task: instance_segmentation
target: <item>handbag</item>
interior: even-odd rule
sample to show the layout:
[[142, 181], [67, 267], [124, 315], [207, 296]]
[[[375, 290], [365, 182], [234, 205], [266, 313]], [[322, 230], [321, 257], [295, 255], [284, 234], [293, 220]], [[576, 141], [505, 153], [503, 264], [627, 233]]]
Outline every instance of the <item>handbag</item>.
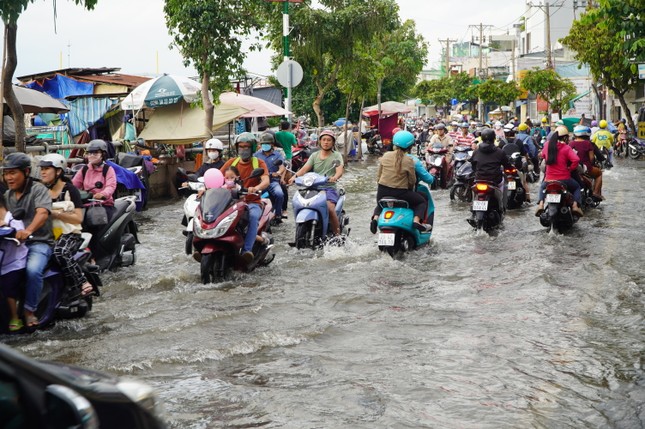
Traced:
[[87, 226], [94, 228], [102, 227], [108, 224], [108, 216], [105, 207], [98, 205], [95, 206], [91, 206], [86, 209], [85, 218], [85, 222]]

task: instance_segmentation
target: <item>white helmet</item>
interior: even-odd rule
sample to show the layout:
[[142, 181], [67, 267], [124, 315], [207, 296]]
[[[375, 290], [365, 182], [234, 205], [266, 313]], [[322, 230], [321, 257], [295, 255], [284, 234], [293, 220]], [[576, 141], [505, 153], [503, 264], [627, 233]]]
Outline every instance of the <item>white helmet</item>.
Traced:
[[39, 163], [39, 167], [50, 167], [59, 168], [64, 170], [66, 168], [67, 162], [65, 158], [61, 155], [56, 153], [51, 153], [53, 154], [48, 154], [42, 157]]
[[210, 149], [214, 149], [222, 151], [224, 149], [223, 144], [219, 139], [213, 138], [208, 140], [207, 140], [204, 145], [204, 149], [206, 150]]

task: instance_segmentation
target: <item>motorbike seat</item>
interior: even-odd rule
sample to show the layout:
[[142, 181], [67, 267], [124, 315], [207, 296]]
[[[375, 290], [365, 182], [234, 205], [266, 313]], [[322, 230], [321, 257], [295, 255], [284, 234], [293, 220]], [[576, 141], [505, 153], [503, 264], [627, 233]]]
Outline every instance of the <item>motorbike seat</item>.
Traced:
[[379, 206], [383, 208], [409, 208], [409, 204], [407, 201], [393, 198], [385, 197], [386, 198], [381, 198], [378, 202]]

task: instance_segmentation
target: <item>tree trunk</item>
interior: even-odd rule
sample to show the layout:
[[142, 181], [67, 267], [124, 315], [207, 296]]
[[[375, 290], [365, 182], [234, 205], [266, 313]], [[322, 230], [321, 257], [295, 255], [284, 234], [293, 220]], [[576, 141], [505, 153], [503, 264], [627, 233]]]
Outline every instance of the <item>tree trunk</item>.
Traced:
[[202, 79], [201, 96], [202, 94], [202, 102], [205, 113], [205, 122], [206, 134], [209, 138], [214, 134], [212, 129], [213, 125], [214, 110], [214, 106], [210, 99], [209, 94], [209, 87], [210, 77], [208, 73], [205, 73]]
[[318, 128], [319, 130], [324, 127], [324, 119], [323, 114], [321, 108], [321, 103], [324, 96], [324, 92], [319, 92], [317, 96], [315, 98], [312, 104], [313, 109], [316, 114], [318, 123]]
[[350, 94], [347, 97], [345, 115], [344, 133], [344, 137], [345, 145], [343, 158], [345, 163], [347, 163], [348, 157], [350, 150], [350, 144], [353, 145], [353, 134], [351, 134], [351, 138], [352, 139], [348, 139], [348, 135], [350, 135], [348, 132], [349, 112], [351, 102], [352, 98], [352, 93], [350, 90]]
[[15, 137], [16, 151], [25, 152], [25, 144], [26, 132], [24, 118], [24, 111], [13, 91], [12, 80], [17, 64], [16, 42], [17, 30], [17, 24], [5, 24], [6, 38], [6, 49], [7, 55], [5, 67], [3, 71], [2, 82], [2, 91], [6, 103], [12, 111], [13, 117], [15, 124]]
[[364, 107], [365, 100], [364, 96], [361, 101], [358, 120], [359, 138], [359, 144], [357, 150], [358, 155], [358, 159], [361, 160], [363, 159], [362, 144], [362, 133], [361, 131], [363, 118], [362, 115], [362, 111]]
[[628, 107], [624, 97], [625, 92], [619, 92], [614, 88], [610, 86], [610, 88], [618, 98], [628, 124], [630, 129], [633, 130], [634, 136], [637, 136], [637, 129], [634, 124], [631, 112]]

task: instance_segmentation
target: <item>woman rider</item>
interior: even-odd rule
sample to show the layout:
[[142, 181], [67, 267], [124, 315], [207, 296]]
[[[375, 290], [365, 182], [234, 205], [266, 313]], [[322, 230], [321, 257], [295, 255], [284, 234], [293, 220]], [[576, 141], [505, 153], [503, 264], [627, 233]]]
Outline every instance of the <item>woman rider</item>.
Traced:
[[536, 212], [536, 216], [540, 216], [544, 210], [544, 192], [548, 181], [559, 181], [564, 183], [569, 191], [573, 194], [574, 200], [572, 212], [581, 217], [583, 213], [579, 206], [581, 202], [581, 192], [579, 184], [571, 177], [571, 173], [577, 169], [580, 159], [573, 149], [568, 145], [569, 135], [567, 127], [561, 125], [557, 127], [555, 131], [550, 137], [548, 143], [543, 149], [540, 156], [546, 159], [546, 167], [545, 178], [540, 187], [538, 197], [538, 206]]
[[222, 153], [224, 148], [223, 144], [220, 140], [215, 138], [211, 138], [204, 143], [204, 149], [205, 153], [204, 162], [195, 174], [199, 177], [202, 177], [208, 169], [213, 168], [219, 169], [223, 166], [225, 162], [222, 158]]
[[108, 214], [108, 219], [111, 219], [114, 212], [114, 202], [113, 195], [116, 189], [117, 184], [116, 173], [113, 167], [105, 164], [107, 157], [107, 145], [105, 141], [98, 139], [89, 142], [87, 149], [86, 148], [88, 161], [87, 166], [77, 172], [72, 181], [73, 185], [80, 190], [89, 192], [94, 199], [101, 200]]
[[73, 211], [63, 211], [54, 207], [50, 215], [53, 220], [59, 220], [65, 223], [78, 226], [77, 232], [63, 233], [58, 238], [55, 230], [54, 235], [56, 239], [53, 251], [53, 255], [62, 270], [69, 285], [73, 285], [75, 290], [85, 295], [92, 291], [92, 286], [85, 277], [81, 268], [74, 259], [74, 255], [78, 250], [83, 240], [80, 233], [80, 226], [83, 220], [83, 206], [79, 190], [63, 175], [67, 162], [61, 154], [48, 154], [42, 158], [39, 165], [42, 183], [48, 188], [53, 203], [65, 201], [73, 202]]
[[406, 131], [399, 131], [393, 137], [392, 142], [395, 150], [386, 153], [381, 157], [377, 175], [378, 186], [377, 191], [377, 204], [370, 225], [370, 231], [375, 233], [378, 219], [382, 209], [378, 204], [379, 200], [385, 197], [391, 197], [407, 201], [414, 213], [414, 227], [421, 231], [428, 231], [432, 225], [421, 224], [426, 215], [427, 210], [426, 206], [427, 202], [421, 195], [415, 191], [416, 181], [415, 164], [411, 157], [406, 156], [414, 143], [414, 136]]

